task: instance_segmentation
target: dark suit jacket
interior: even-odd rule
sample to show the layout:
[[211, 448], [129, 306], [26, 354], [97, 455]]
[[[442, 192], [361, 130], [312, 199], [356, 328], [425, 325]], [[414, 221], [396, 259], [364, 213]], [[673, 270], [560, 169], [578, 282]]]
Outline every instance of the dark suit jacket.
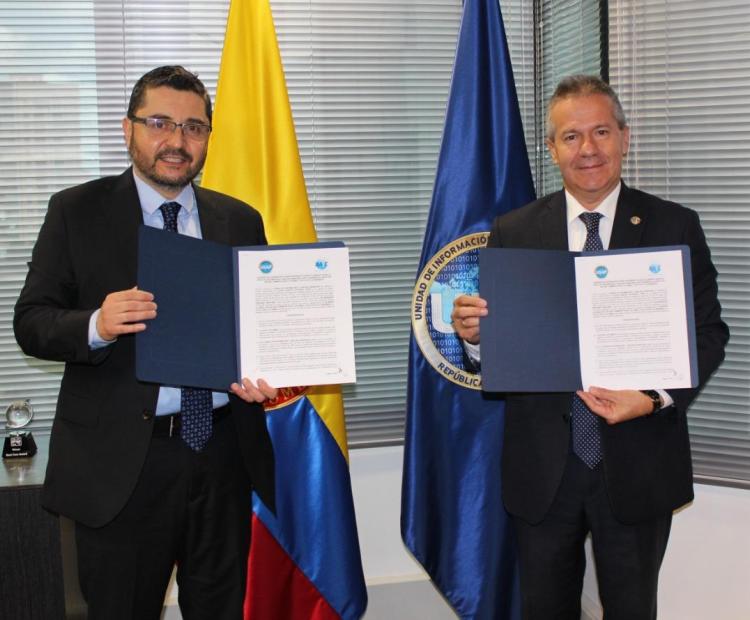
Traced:
[[[686, 411], [699, 389], [669, 390], [675, 405], [657, 414], [610, 426], [600, 420], [604, 456], [603, 465], [609, 497], [615, 516], [624, 523], [633, 523], [670, 512], [693, 499], [692, 471]], [[503, 466], [503, 496], [508, 511], [532, 523], [541, 522], [549, 508], [559, 485], [569, 451], [572, 393], [518, 394], [507, 394]], [[690, 247], [691, 253], [700, 386], [704, 384], [723, 359], [729, 331], [721, 319], [717, 291], [716, 274], [697, 214], [692, 210], [627, 187], [623, 183], [616, 211], [609, 249], [685, 244]], [[489, 247], [568, 250], [565, 193], [560, 191], [500, 217], [493, 222]], [[633, 217], [640, 218], [639, 223], [633, 224]]]
[[[91, 352], [88, 346], [88, 320], [108, 293], [136, 286], [137, 250], [137, 229], [142, 223], [142, 212], [131, 168], [120, 176], [102, 178], [53, 195], [29, 265], [29, 272], [15, 309], [14, 327], [17, 340], [24, 352], [35, 357], [66, 362], [51, 437], [49, 461], [42, 499], [46, 508], [92, 527], [104, 525], [117, 515], [131, 495], [143, 464], [151, 436], [159, 386], [135, 380], [135, 336], [120, 336], [114, 344]], [[245, 204], [220, 193], [194, 187], [203, 238], [231, 245], [257, 245], [266, 243], [261, 216]], [[257, 491], [273, 506], [273, 454], [261, 405], [248, 404], [232, 395], [229, 402], [247, 470]]]

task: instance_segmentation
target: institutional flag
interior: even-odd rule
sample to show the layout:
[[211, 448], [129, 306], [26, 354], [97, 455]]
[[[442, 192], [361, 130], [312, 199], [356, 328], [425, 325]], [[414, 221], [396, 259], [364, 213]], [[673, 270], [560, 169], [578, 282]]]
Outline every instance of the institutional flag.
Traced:
[[481, 377], [465, 364], [464, 351], [449, 321], [454, 297], [478, 292], [478, 248], [486, 244], [492, 218], [533, 200], [534, 192], [504, 27], [497, 0], [465, 0], [433, 195], [413, 297], [401, 525], [403, 540], [462, 619], [516, 619], [520, 614], [517, 561], [511, 522], [502, 505], [500, 471], [503, 442], [504, 402], [481, 391]]
[[[257, 494], [253, 496], [252, 536], [245, 607], [245, 620], [300, 620], [357, 619], [363, 615], [367, 602], [352, 499], [342, 398], [338, 386], [284, 389], [276, 401], [267, 406], [267, 423], [275, 454], [275, 506], [267, 506]], [[231, 0], [218, 83], [212, 135], [201, 184], [247, 202], [261, 212], [270, 244], [315, 242], [316, 235], [309, 206], [288, 95], [270, 7], [268, 0]]]

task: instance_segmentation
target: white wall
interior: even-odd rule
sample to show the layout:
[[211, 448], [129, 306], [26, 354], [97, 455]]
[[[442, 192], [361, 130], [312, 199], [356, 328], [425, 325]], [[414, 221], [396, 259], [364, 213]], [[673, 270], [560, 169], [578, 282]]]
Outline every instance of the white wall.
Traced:
[[750, 491], [712, 486], [696, 485], [696, 498], [692, 505], [680, 511], [674, 518], [670, 545], [662, 571], [659, 603], [664, 612], [662, 616], [665, 620], [696, 620], [710, 618], [729, 620], [750, 620]]
[[396, 447], [350, 450], [350, 469], [358, 530], [364, 571], [368, 585], [428, 578], [420, 566], [411, 556], [401, 541], [400, 526], [401, 479], [403, 448]]
[[[660, 579], [659, 620], [750, 620], [750, 491], [697, 484], [695, 502], [675, 515], [670, 541]], [[425, 574], [405, 549], [401, 541], [399, 528], [401, 476], [403, 451], [400, 447], [351, 450], [350, 459], [354, 498], [365, 574], [369, 586], [373, 585], [424, 579]], [[596, 618], [597, 593], [593, 572], [588, 570], [585, 584], [585, 602]]]

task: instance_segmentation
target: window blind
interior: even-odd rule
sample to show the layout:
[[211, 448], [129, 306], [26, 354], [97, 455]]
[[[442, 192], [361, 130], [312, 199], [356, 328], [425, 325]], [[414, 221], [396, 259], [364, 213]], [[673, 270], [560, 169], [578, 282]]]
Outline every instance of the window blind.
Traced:
[[537, 173], [542, 182], [537, 185], [537, 192], [540, 196], [562, 188], [562, 182], [557, 166], [553, 163], [544, 143], [546, 105], [560, 79], [570, 74], [586, 74], [601, 75], [601, 0], [540, 0], [540, 13], [539, 34], [540, 48], [538, 65], [539, 123], [540, 134], [536, 156]]
[[635, 186], [698, 210], [719, 275], [719, 296], [731, 334], [725, 361], [688, 412], [695, 474], [697, 479], [750, 487], [750, 204], [750, 176], [747, 161], [750, 132], [746, 111], [750, 90], [750, 4], [742, 0], [725, 0], [708, 3], [696, 0], [610, 0], [610, 76], [629, 118], [632, 136], [624, 176]]
[[12, 400], [30, 398], [36, 414], [31, 428], [48, 429], [51, 425], [63, 365], [25, 357], [16, 345], [12, 331], [12, 311], [27, 271], [28, 261], [51, 194], [66, 187], [101, 176], [119, 173], [129, 165], [120, 125], [134, 81], [147, 70], [161, 64], [183, 64], [200, 74], [210, 91], [214, 93], [228, 5], [225, 1], [190, 2], [163, 0], [156, 2], [130, 2], [106, 0], [48, 1], [35, 0], [13, 1], [0, 1], [0, 86], [5, 94], [0, 103], [0, 160], [4, 174], [0, 175], [0, 283], [0, 407], [5, 408]]
[[[461, 0], [271, 0], [313, 215], [321, 240], [342, 239], [351, 249], [354, 317], [358, 383], [343, 390], [351, 445], [398, 442], [403, 436], [409, 327], [409, 305], [433, 183], [461, 10]], [[26, 265], [51, 193], [98, 176], [120, 173], [128, 164], [120, 127], [132, 85], [146, 71], [161, 64], [181, 64], [198, 73], [214, 96], [229, 0], [0, 0], [0, 83], [6, 95], [0, 101], [0, 160], [2, 164], [0, 209], [0, 407], [15, 399], [30, 397], [36, 413], [34, 428], [50, 428], [62, 366], [27, 358], [18, 349], [12, 334], [12, 309], [26, 273]], [[534, 145], [534, 71], [532, 6], [522, 0], [503, 0], [502, 4], [528, 143]]]

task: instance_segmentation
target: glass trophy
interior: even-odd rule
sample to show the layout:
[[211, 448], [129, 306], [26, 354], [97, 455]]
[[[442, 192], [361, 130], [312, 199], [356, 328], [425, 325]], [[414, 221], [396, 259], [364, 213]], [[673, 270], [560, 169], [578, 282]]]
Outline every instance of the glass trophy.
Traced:
[[7, 435], [4, 442], [2, 458], [11, 458], [30, 457], [36, 454], [37, 450], [36, 444], [30, 431], [24, 431], [20, 430], [29, 424], [33, 417], [33, 410], [29, 399], [11, 402], [6, 411], [6, 427]]

